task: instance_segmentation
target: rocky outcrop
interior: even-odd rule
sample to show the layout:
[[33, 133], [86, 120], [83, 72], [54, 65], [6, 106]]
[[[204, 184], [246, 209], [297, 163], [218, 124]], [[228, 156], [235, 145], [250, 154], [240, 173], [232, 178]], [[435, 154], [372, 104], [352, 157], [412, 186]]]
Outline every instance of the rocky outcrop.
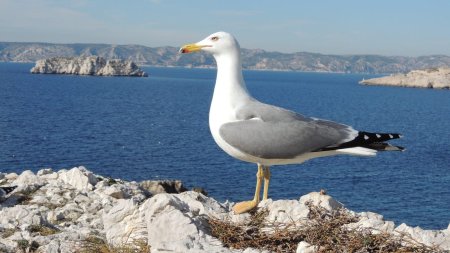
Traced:
[[[410, 70], [444, 66], [450, 66], [450, 56], [442, 55], [435, 55], [415, 57], [370, 55], [331, 55], [303, 52], [290, 53], [272, 52], [259, 49], [242, 49], [242, 61], [244, 69], [293, 71], [334, 72], [353, 73], [393, 73], [406, 72]], [[180, 56], [177, 47], [166, 46], [162, 47], [149, 47], [138, 45], [85, 44], [28, 43], [24, 42], [0, 42], [0, 61], [10, 62], [34, 62], [40, 59], [60, 56], [69, 57], [85, 57], [95, 55], [108, 59], [127, 59], [141, 65], [164, 66], [215, 68], [215, 62], [212, 56], [202, 53]]]
[[101, 57], [95, 56], [91, 56], [89, 57], [57, 57], [40, 60], [36, 62], [35, 66], [31, 69], [31, 73], [38, 74], [63, 74], [86, 75], [109, 76], [132, 76], [143, 77], [148, 75], [135, 64], [131, 61], [126, 61], [115, 59], [107, 60]]
[[[241, 222], [250, 218], [249, 214], [234, 215], [231, 209], [232, 203], [221, 203], [200, 193], [192, 191], [178, 192], [186, 190], [177, 182], [157, 181], [153, 184], [148, 181], [140, 183], [102, 177], [94, 174], [82, 166], [67, 170], [54, 171], [50, 169], [41, 170], [35, 174], [30, 171], [24, 171], [19, 175], [15, 173], [0, 173], [0, 185], [4, 187], [16, 185], [15, 191], [6, 193], [0, 205], [0, 252], [31, 252], [32, 247], [35, 252], [95, 252], [91, 248], [85, 249], [86, 245], [96, 241], [105, 241], [112, 247], [120, 247], [127, 245], [145, 244], [151, 246], [151, 252], [240, 253], [260, 253], [269, 251], [250, 248], [240, 250], [227, 248], [216, 238], [212, 235], [208, 220], [212, 217], [222, 220]], [[295, 226], [301, 226], [308, 220], [311, 204], [331, 211], [343, 208], [342, 204], [327, 195], [317, 191], [303, 196], [298, 200], [267, 200], [260, 203], [258, 209], [267, 210], [266, 224], [291, 224], [295, 221]], [[444, 230], [436, 231], [413, 228], [403, 224], [397, 227], [390, 221], [384, 221], [381, 215], [369, 212], [355, 213], [358, 221], [347, 225], [349, 229], [369, 229], [377, 233], [388, 233], [409, 236], [414, 243], [437, 246], [445, 250], [450, 250], [450, 227]], [[316, 252], [318, 247], [305, 242], [299, 242], [296, 252]], [[177, 193], [171, 194], [161, 192], [165, 187]], [[149, 190], [162, 193], [152, 194]]]
[[420, 70], [414, 70], [409, 72], [405, 74], [397, 74], [378, 78], [374, 78], [360, 81], [361, 84], [370, 85], [384, 85], [393, 86], [410, 87], [425, 88], [450, 89], [450, 67], [443, 68], [436, 68]]

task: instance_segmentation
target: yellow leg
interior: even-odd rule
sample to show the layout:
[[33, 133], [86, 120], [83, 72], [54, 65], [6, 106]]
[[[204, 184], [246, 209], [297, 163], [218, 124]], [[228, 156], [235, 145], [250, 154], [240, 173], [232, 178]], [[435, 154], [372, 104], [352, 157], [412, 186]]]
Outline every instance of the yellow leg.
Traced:
[[260, 197], [261, 183], [264, 176], [263, 167], [262, 165], [258, 164], [258, 171], [256, 175], [257, 178], [254, 199], [250, 201], [246, 201], [237, 203], [233, 208], [234, 213], [239, 214], [247, 212], [251, 210], [257, 206], [260, 200]]
[[271, 176], [270, 169], [268, 166], [264, 166], [264, 185], [263, 200], [267, 200], [268, 198], [268, 191], [270, 179]]

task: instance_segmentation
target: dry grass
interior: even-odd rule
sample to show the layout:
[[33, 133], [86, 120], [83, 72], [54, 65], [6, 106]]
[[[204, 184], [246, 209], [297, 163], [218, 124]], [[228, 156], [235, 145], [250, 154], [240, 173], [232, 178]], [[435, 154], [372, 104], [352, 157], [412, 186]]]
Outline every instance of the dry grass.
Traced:
[[220, 240], [224, 245], [226, 247], [238, 249], [244, 249], [249, 247], [268, 250], [276, 252], [295, 252], [298, 243], [304, 240], [304, 235], [294, 230], [289, 226], [282, 228], [276, 228], [270, 233], [262, 231], [265, 226], [265, 221], [268, 211], [264, 209], [260, 211], [251, 213], [251, 218], [246, 224], [239, 224], [227, 221], [211, 218], [208, 220], [211, 228], [212, 235]]
[[11, 236], [17, 232], [20, 231], [20, 228], [5, 228], [7, 229], [3, 229], [0, 234], [2, 238], [7, 238]]
[[[291, 252], [295, 252], [299, 242], [304, 241], [317, 246], [317, 252], [352, 252], [357, 253], [374, 252], [387, 252], [404, 253], [408, 252], [425, 253], [432, 253], [443, 252], [437, 248], [429, 247], [419, 244], [411, 245], [412, 239], [405, 237], [400, 238], [386, 233], [374, 234], [368, 229], [350, 229], [343, 225], [357, 222], [358, 218], [343, 209], [331, 211], [312, 205], [308, 205], [310, 209], [309, 220], [300, 226], [293, 224], [284, 224], [283, 226], [271, 224], [267, 224], [266, 217], [268, 213], [266, 209], [252, 214], [250, 220], [244, 224], [238, 224], [225, 220], [220, 220], [213, 218], [209, 219], [212, 235], [219, 239], [226, 247], [238, 249], [244, 249], [249, 247], [267, 250], [278, 253]], [[267, 225], [271, 226], [271, 231], [267, 233]]]
[[61, 232], [57, 229], [52, 227], [41, 225], [31, 225], [26, 229], [32, 234], [38, 234], [42, 236], [46, 236], [58, 233]]
[[131, 245], [126, 245], [115, 247], [109, 246], [103, 238], [93, 235], [86, 238], [82, 243], [81, 249], [76, 252], [79, 253], [93, 253], [91, 252], [100, 253], [150, 253], [150, 246], [148, 246], [146, 241], [142, 240], [137, 240]]

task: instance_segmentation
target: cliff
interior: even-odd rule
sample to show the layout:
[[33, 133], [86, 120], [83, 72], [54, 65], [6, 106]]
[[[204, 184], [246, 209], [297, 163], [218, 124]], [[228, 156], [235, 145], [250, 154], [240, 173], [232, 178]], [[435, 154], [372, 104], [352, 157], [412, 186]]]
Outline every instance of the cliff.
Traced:
[[[450, 66], [450, 56], [440, 55], [414, 57], [369, 55], [332, 55], [304, 52], [288, 53], [272, 52], [259, 49], [242, 49], [242, 60], [244, 69], [261, 70], [300, 71], [325, 72], [360, 73], [395, 73], [406, 72], [411, 70], [445, 66]], [[0, 61], [9, 62], [34, 62], [40, 59], [54, 57], [83, 57], [95, 55], [108, 59], [123, 59], [130, 60], [140, 65], [188, 67], [211, 68], [215, 67], [214, 59], [209, 55], [203, 53], [180, 56], [177, 47], [164, 46], [160, 47], [148, 47], [140, 45], [83, 44], [24, 43], [14, 42], [0, 42]]]
[[143, 77], [148, 75], [135, 64], [131, 61], [118, 60], [118, 59], [107, 60], [101, 57], [95, 56], [91, 56], [89, 57], [57, 57], [40, 60], [37, 61], [35, 66], [31, 69], [31, 73], [38, 74], [36, 73], [47, 74], [63, 74], [86, 75], [109, 76], [132, 76]]
[[[50, 169], [44, 169], [37, 172], [25, 171], [19, 175], [15, 173], [0, 173], [0, 187], [17, 186], [15, 190], [4, 195], [0, 201], [0, 252], [151, 252], [177, 252], [208, 253], [219, 252], [228, 253], [295, 252], [316, 252], [318, 247], [326, 252], [371, 252], [379, 250], [385, 252], [443, 252], [450, 249], [450, 227], [443, 230], [424, 230], [419, 227], [412, 228], [404, 224], [397, 226], [391, 221], [385, 221], [381, 215], [369, 212], [356, 213], [347, 209], [340, 203], [324, 193], [314, 192], [303, 196], [297, 200], [268, 200], [261, 202], [256, 213], [235, 215], [231, 210], [232, 202], [221, 203], [198, 192], [184, 190], [180, 182], [131, 182], [95, 175], [84, 167], [76, 167], [69, 170], [54, 171]], [[388, 240], [386, 245], [380, 245], [383, 238]], [[170, 188], [174, 194], [164, 193]]]
[[411, 71], [405, 74], [397, 74], [378, 78], [374, 78], [360, 81], [361, 84], [370, 85], [386, 85], [393, 86], [410, 87], [425, 88], [450, 89], [450, 68], [431, 68], [433, 69], [415, 70]]

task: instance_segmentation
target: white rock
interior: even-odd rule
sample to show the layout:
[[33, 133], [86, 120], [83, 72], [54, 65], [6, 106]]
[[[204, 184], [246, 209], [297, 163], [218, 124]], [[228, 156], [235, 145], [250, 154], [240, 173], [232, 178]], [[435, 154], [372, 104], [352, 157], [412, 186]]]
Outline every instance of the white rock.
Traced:
[[395, 232], [399, 235], [407, 234], [406, 240], [409, 236], [412, 238], [411, 242], [418, 242], [424, 244], [428, 246], [438, 246], [445, 250], [450, 250], [450, 235], [444, 230], [425, 230], [419, 227], [411, 227], [403, 223], [395, 228]]
[[114, 207], [103, 215], [103, 222], [108, 243], [119, 246], [128, 244], [132, 244], [136, 240], [147, 240], [147, 228], [144, 211], [139, 209], [139, 204], [131, 199], [119, 199]]
[[303, 196], [299, 200], [301, 204], [305, 204], [308, 202], [316, 206], [320, 206], [324, 208], [329, 211], [336, 210], [340, 208], [343, 208], [343, 205], [339, 202], [335, 200], [330, 196], [319, 192], [312, 192], [308, 194]]
[[42, 175], [40, 175], [40, 178], [47, 180], [48, 183], [50, 183], [56, 180], [57, 178], [58, 180], [58, 173], [54, 172], [51, 173]]
[[394, 222], [390, 221], [384, 221], [383, 217], [382, 215], [371, 212], [362, 212], [357, 214], [360, 218], [359, 222], [349, 224], [345, 226], [351, 229], [370, 228], [372, 232], [372, 233], [377, 234], [384, 232], [388, 232], [390, 233], [394, 231], [395, 226]]
[[24, 225], [28, 226], [31, 225], [40, 225], [45, 224], [45, 220], [42, 216], [41, 212], [34, 207], [17, 205], [9, 208], [4, 208], [0, 210], [0, 225], [6, 228], [13, 228]]
[[297, 247], [296, 253], [313, 253], [317, 252], [318, 248], [317, 246], [310, 245], [310, 244], [304, 241], [303, 241], [299, 243]]
[[103, 193], [114, 198], [119, 199], [129, 198], [130, 196], [130, 195], [127, 191], [126, 187], [123, 185], [117, 184], [115, 184], [104, 188]]
[[62, 212], [63, 215], [65, 220], [73, 221], [77, 221], [80, 216], [82, 216], [83, 212], [84, 211], [76, 206], [65, 206], [59, 209], [59, 207], [57, 210]]
[[199, 193], [189, 192], [190, 193], [173, 195], [165, 194], [159, 194], [148, 200], [144, 203], [148, 208], [146, 212], [146, 216], [148, 233], [148, 242], [152, 247], [152, 252], [162, 252], [166, 251], [181, 252], [231, 252], [231, 250], [224, 248], [218, 240], [209, 235], [206, 223], [206, 214], [213, 210], [217, 210], [217, 206], [213, 208], [204, 205], [213, 201]]
[[8, 180], [15, 180], [18, 176], [18, 174], [16, 173], [9, 173], [5, 175], [5, 178]]
[[44, 245], [43, 246], [41, 250], [46, 253], [59, 253], [61, 252], [60, 247], [60, 241], [58, 240], [51, 240], [48, 244]]
[[271, 199], [261, 202], [258, 207], [266, 208], [269, 212], [267, 219], [270, 222], [283, 223], [283, 224], [295, 222], [299, 222], [304, 221], [307, 217], [309, 213], [309, 208], [303, 203], [299, 201], [295, 200], [282, 200], [272, 201]]
[[37, 176], [30, 170], [25, 170], [27, 171], [24, 171], [15, 179], [13, 184], [19, 186], [19, 188], [23, 185], [42, 185], [44, 181]]
[[93, 173], [89, 171], [85, 168], [85, 167], [81, 166], [79, 167], [75, 167], [68, 171], [59, 172], [59, 176], [58, 179], [74, 187], [79, 190], [93, 190], [94, 186], [97, 182], [97, 180]]
[[37, 176], [41, 176], [49, 174], [52, 174], [53, 172], [54, 171], [50, 168], [44, 168], [46, 169], [42, 169], [37, 172]]
[[52, 210], [47, 213], [47, 220], [50, 222], [55, 223], [64, 219], [65, 218], [64, 214], [62, 210], [54, 211]]

